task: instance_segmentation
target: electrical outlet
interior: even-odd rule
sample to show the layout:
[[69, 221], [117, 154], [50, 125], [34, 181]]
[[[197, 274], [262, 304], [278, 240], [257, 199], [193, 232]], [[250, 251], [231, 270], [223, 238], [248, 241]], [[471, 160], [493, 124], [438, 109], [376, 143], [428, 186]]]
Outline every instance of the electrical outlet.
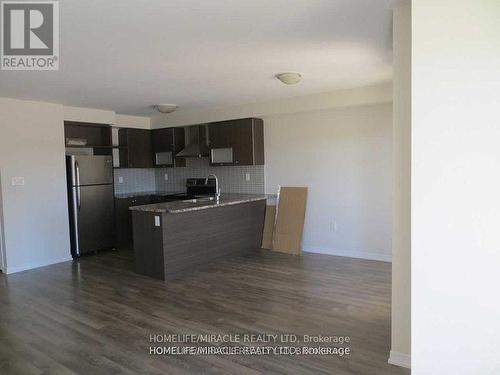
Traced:
[[13, 177], [11, 181], [13, 187], [14, 186], [23, 186], [25, 185], [25, 181], [24, 177]]
[[123, 176], [119, 176], [118, 179], [119, 184], [123, 184], [124, 183], [124, 179]]
[[168, 181], [169, 177], [167, 173], [165, 173], [164, 176], [164, 180], [167, 181]]
[[250, 173], [246, 173], [245, 176], [246, 181], [250, 181], [251, 178]]

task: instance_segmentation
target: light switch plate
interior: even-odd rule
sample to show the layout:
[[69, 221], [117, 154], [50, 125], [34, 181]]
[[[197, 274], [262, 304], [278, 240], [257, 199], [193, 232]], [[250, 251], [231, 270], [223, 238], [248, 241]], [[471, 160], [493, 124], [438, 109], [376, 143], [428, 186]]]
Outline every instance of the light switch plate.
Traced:
[[245, 176], [246, 181], [250, 181], [251, 177], [250, 178], [250, 173], [246, 173]]
[[169, 177], [167, 173], [165, 173], [164, 176], [164, 180], [167, 181], [168, 181]]
[[24, 177], [13, 177], [11, 182], [12, 184], [12, 186], [23, 186], [25, 185], [25, 181]]
[[337, 232], [337, 227], [338, 229], [337, 222], [335, 221], [331, 221], [330, 224], [330, 231], [333, 232]]
[[123, 176], [119, 176], [118, 178], [118, 182], [121, 184], [123, 184], [124, 180]]
[[160, 227], [161, 226], [160, 221], [160, 216], [155, 216], [155, 225], [156, 227]]

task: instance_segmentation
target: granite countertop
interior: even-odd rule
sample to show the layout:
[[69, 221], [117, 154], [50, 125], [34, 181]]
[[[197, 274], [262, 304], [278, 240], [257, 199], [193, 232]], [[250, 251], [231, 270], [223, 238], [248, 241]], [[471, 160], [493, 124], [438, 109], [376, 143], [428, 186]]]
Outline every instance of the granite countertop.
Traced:
[[119, 199], [123, 199], [142, 196], [159, 195], [169, 195], [174, 194], [185, 193], [185, 191], [145, 191], [141, 192], [120, 193], [115, 193], [115, 198]]
[[220, 207], [223, 206], [239, 204], [268, 199], [268, 195], [262, 194], [222, 194], [218, 203], [214, 200], [209, 201], [205, 199], [194, 203], [192, 200], [182, 201], [177, 201], [153, 204], [129, 207], [129, 209], [133, 211], [141, 211], [157, 213], [172, 213], [174, 214]]

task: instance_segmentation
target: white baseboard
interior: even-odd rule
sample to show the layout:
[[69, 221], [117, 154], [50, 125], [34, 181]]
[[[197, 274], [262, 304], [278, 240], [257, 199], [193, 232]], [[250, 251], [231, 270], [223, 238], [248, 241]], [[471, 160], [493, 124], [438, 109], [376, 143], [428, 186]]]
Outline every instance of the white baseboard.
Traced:
[[391, 350], [390, 353], [389, 360], [388, 358], [388, 363], [394, 365], [411, 369], [411, 357], [410, 355], [397, 352], [395, 352]]
[[352, 251], [333, 249], [320, 249], [316, 248], [304, 247], [303, 250], [304, 252], [324, 254], [331, 255], [347, 257], [363, 259], [381, 261], [388, 262], [392, 262], [392, 254], [380, 253], [366, 252]]
[[73, 259], [71, 255], [69, 255], [62, 258], [58, 258], [46, 260], [39, 262], [25, 264], [20, 266], [16, 266], [12, 267], [7, 264], [5, 271], [6, 274], [11, 274], [19, 272], [21, 272], [33, 269], [47, 266], [63, 262], [71, 261]]

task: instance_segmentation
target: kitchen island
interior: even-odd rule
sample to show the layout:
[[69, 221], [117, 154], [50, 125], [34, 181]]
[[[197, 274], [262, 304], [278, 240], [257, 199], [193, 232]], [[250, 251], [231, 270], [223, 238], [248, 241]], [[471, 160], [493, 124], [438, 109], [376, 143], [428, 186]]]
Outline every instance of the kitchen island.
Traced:
[[169, 202], [129, 207], [132, 212], [135, 267], [137, 273], [164, 280], [179, 277], [202, 266], [209, 264], [222, 257], [240, 254], [260, 248], [261, 244], [267, 196], [250, 194], [222, 194], [219, 200], [208, 198]]

